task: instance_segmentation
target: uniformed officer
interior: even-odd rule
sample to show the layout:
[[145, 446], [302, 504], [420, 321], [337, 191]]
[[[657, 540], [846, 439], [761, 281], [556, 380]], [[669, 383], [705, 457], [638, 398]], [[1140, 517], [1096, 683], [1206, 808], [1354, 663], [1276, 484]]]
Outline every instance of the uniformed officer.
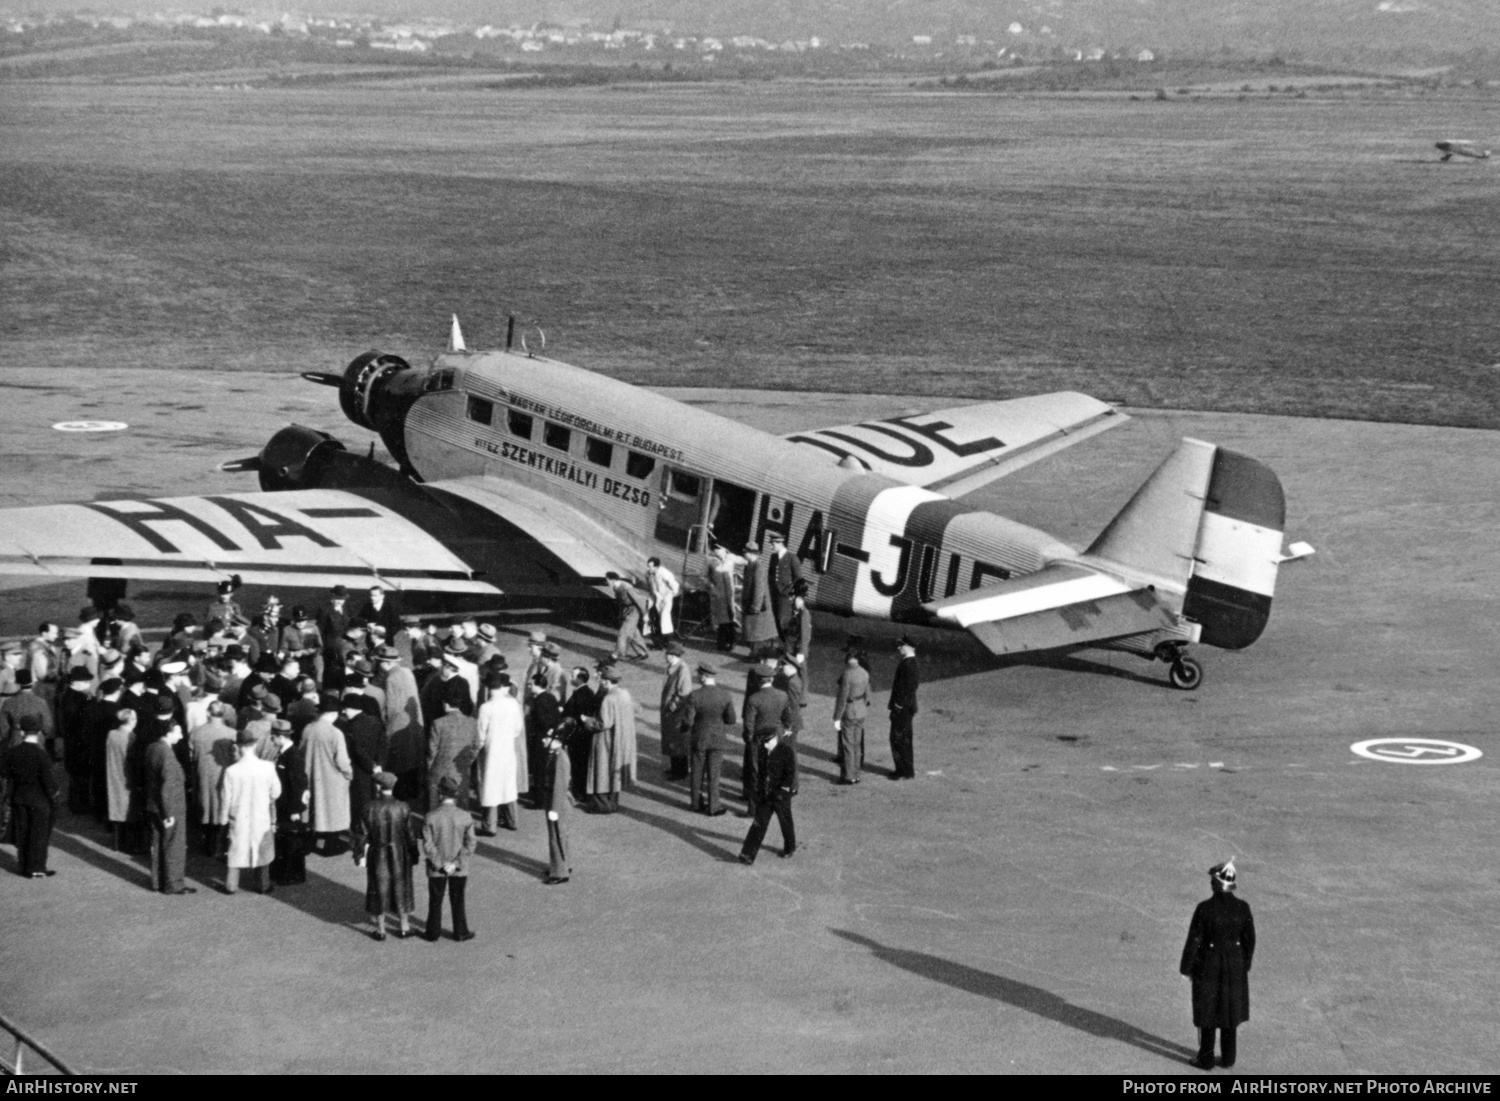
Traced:
[[1232, 859], [1209, 869], [1212, 896], [1196, 906], [1180, 962], [1180, 973], [1191, 980], [1193, 1021], [1200, 1034], [1199, 1052], [1194, 1064], [1205, 1071], [1213, 1068], [1216, 1031], [1219, 1035], [1222, 1066], [1233, 1067], [1237, 1054], [1236, 1035], [1238, 1025], [1249, 1020], [1248, 978], [1255, 946], [1254, 922], [1249, 905], [1234, 895], [1238, 876]]
[[838, 681], [833, 717], [834, 725], [839, 735], [839, 761], [841, 772], [839, 783], [849, 785], [860, 783], [864, 752], [864, 724], [870, 700], [870, 680], [868, 672], [861, 665], [859, 649], [851, 646], [846, 652], [846, 663]]
[[890, 741], [893, 763], [890, 779], [896, 780], [915, 778], [912, 722], [917, 710], [917, 695], [919, 676], [913, 640], [903, 635], [896, 644], [900, 657], [895, 673], [888, 706], [891, 720]]
[[792, 814], [792, 799], [796, 792], [796, 762], [791, 747], [786, 739], [773, 732], [759, 738], [758, 794], [754, 818], [738, 858], [742, 864], [753, 864], [763, 841], [772, 813], [777, 817], [783, 835], [783, 859], [794, 856], [797, 845]]

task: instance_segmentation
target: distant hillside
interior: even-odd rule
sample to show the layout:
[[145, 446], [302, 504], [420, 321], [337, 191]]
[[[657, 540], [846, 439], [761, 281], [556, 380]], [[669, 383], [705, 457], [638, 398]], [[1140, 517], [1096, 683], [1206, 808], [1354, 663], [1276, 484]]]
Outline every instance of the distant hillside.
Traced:
[[[826, 42], [910, 43], [914, 36], [931, 36], [934, 49], [963, 36], [1004, 43], [1208, 53], [1216, 51], [1322, 61], [1409, 60], [1412, 64], [1470, 53], [1500, 53], [1500, 3], [1495, 0], [317, 0], [220, 2], [202, 9], [278, 15], [289, 9], [308, 14], [364, 13], [386, 19], [447, 18], [472, 26], [587, 22], [597, 27], [668, 29], [684, 34], [752, 35], [774, 41], [820, 39]], [[83, 10], [79, 0], [0, 0], [0, 10], [15, 14]], [[144, 11], [140, 0], [94, 0], [89, 11]], [[179, 1], [172, 8], [196, 7]]]

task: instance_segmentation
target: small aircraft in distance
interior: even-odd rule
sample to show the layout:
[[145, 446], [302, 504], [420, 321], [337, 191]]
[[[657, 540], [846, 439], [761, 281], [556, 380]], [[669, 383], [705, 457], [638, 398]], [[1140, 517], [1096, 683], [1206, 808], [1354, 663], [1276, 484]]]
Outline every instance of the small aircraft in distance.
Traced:
[[1285, 500], [1277, 475], [1255, 459], [1199, 440], [1184, 439], [1089, 546], [1079, 550], [1039, 530], [963, 503], [965, 493], [1129, 419], [1111, 405], [1067, 391], [801, 432], [780, 437], [526, 349], [470, 353], [454, 317], [449, 349], [423, 368], [377, 350], [360, 355], [340, 374], [305, 372], [303, 378], [337, 388], [345, 416], [378, 435], [398, 466], [353, 452], [329, 434], [296, 424], [277, 431], [256, 457], [224, 463], [220, 469], [258, 472], [260, 492], [0, 509], [0, 573], [35, 580], [86, 577], [215, 582], [238, 574], [248, 583], [310, 587], [365, 583], [420, 593], [507, 595], [562, 599], [607, 592], [607, 572], [640, 579], [648, 556], [659, 556], [688, 581], [702, 577], [713, 545], [738, 553], [776, 531], [801, 562], [811, 607], [834, 614], [967, 631], [995, 655], [1103, 647], [1166, 662], [1174, 687], [1197, 688], [1203, 670], [1184, 650], [1192, 642], [1239, 650], [1259, 638], [1269, 617], [1282, 552]]
[[1467, 140], [1441, 140], [1435, 143], [1435, 148], [1442, 152], [1441, 161], [1446, 162], [1450, 160], [1455, 156], [1480, 160], [1487, 159], [1491, 156], [1490, 150], [1477, 148], [1474, 142]]

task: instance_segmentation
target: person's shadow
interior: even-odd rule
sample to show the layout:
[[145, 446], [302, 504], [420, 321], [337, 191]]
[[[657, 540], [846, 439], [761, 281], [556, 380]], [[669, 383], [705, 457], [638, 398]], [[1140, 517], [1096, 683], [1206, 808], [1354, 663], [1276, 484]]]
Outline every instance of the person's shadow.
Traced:
[[957, 989], [1001, 1002], [1100, 1038], [1116, 1040], [1175, 1061], [1190, 1062], [1196, 1057], [1196, 1051], [1144, 1031], [1126, 1022], [1068, 1002], [1061, 997], [1041, 988], [925, 953], [889, 947], [851, 931], [829, 928], [834, 935], [870, 950], [876, 958], [928, 979], [944, 983]]

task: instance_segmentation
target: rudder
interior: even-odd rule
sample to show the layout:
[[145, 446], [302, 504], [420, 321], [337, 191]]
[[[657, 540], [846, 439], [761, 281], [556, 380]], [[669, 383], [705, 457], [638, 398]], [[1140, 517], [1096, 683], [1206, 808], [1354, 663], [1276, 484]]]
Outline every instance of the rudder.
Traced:
[[1225, 649], [1243, 649], [1257, 640], [1268, 623], [1285, 525], [1285, 497], [1279, 478], [1269, 467], [1251, 457], [1221, 447], [1216, 449], [1197, 539], [1194, 572], [1188, 584], [1182, 615], [1202, 625], [1201, 642]]

